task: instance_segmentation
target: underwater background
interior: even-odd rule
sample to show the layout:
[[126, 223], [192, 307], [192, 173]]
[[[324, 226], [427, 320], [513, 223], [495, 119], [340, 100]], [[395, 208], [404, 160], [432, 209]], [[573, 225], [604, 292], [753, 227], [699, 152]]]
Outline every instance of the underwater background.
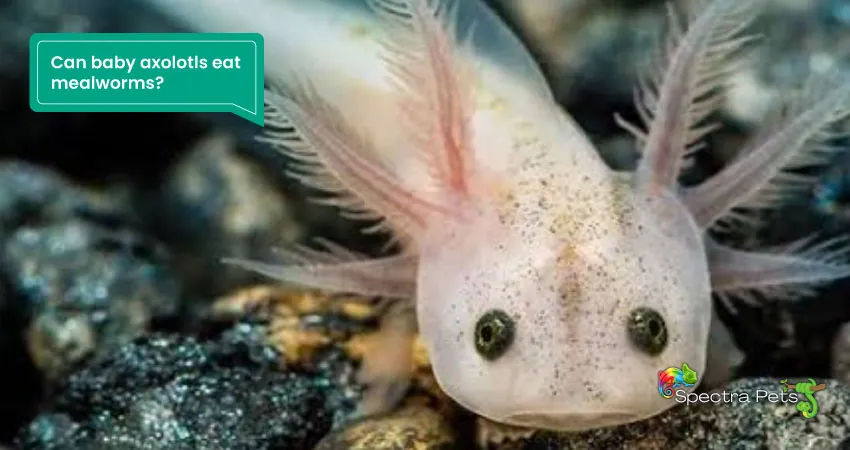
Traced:
[[[0, 448], [49, 449], [98, 449], [527, 448], [834, 448], [850, 444], [850, 307], [850, 279], [834, 283], [801, 301], [737, 306], [735, 313], [719, 304], [720, 317], [745, 357], [727, 390], [745, 392], [776, 384], [779, 378], [812, 377], [828, 385], [820, 397], [823, 419], [808, 421], [764, 405], [703, 405], [629, 426], [572, 435], [507, 429], [488, 423], [454, 406], [436, 387], [423, 355], [416, 360], [417, 374], [401, 409], [385, 417], [349, 422], [362, 390], [355, 374], [366, 336], [375, 329], [379, 311], [277, 286], [240, 269], [219, 263], [221, 256], [260, 259], [269, 256], [271, 248], [314, 236], [326, 237], [368, 254], [380, 251], [381, 239], [360, 236], [357, 224], [341, 219], [334, 209], [305, 202], [306, 190], [282, 176], [286, 160], [254, 140], [260, 128], [228, 114], [126, 113], [33, 113], [28, 106], [28, 41], [34, 32], [157, 32], [181, 30], [138, 0], [0, 0], [0, 367], [6, 381], [0, 384]], [[635, 119], [632, 90], [639, 70], [657, 44], [667, 14], [663, 2], [652, 0], [490, 0], [491, 5], [524, 40], [546, 74], [559, 101], [589, 135], [612, 167], [627, 168], [636, 161], [633, 138], [613, 122], [614, 112]], [[796, 86], [811, 72], [834, 66], [850, 75], [850, 0], [774, 0], [753, 27], [762, 44], [732, 76], [734, 83], [718, 116], [724, 126], [709, 137], [709, 151], [702, 152], [689, 176], [699, 179], [718, 170], [760, 122], [771, 99]], [[763, 225], [747, 234], [723, 237], [746, 246], [770, 246], [816, 233], [825, 238], [850, 233], [850, 139], [835, 139], [834, 145], [848, 148], [817, 174], [811, 189], [764, 217]], [[838, 132], [850, 130], [846, 120]]]

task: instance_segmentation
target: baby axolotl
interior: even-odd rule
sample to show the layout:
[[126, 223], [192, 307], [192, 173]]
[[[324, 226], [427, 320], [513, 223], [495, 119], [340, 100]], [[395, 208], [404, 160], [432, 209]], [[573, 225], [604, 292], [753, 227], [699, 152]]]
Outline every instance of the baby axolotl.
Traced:
[[707, 119], [722, 100], [722, 84], [749, 37], [742, 33], [759, 10], [761, 1], [705, 0], [686, 13], [672, 12], [669, 39], [660, 47], [656, 76], [648, 77], [635, 95], [642, 124], [619, 123], [635, 136], [641, 156], [634, 172], [616, 172], [607, 167], [586, 135], [557, 103], [531, 56], [500, 20], [479, 1], [373, 0], [149, 0], [198, 31], [263, 33], [268, 77], [265, 140], [295, 160], [288, 173], [325, 194], [320, 199], [356, 217], [377, 219], [371, 230], [390, 230], [403, 250], [388, 257], [366, 258], [329, 244], [327, 251], [291, 249], [285, 262], [230, 261], [279, 280], [325, 290], [413, 300], [418, 327], [439, 385], [452, 399], [473, 412], [500, 423], [557, 430], [579, 430], [623, 424], [651, 417], [678, 404], [657, 394], [658, 372], [685, 363], [699, 375], [705, 371], [713, 295], [793, 299], [826, 282], [850, 275], [844, 240], [803, 240], [766, 251], [735, 250], [716, 241], [706, 231], [718, 224], [734, 225], [753, 217], [749, 212], [771, 207], [807, 184], [794, 169], [824, 163], [831, 150], [820, 146], [830, 126], [850, 113], [850, 83], [830, 74], [813, 75], [722, 170], [697, 185], [684, 186], [677, 179], [714, 125]]

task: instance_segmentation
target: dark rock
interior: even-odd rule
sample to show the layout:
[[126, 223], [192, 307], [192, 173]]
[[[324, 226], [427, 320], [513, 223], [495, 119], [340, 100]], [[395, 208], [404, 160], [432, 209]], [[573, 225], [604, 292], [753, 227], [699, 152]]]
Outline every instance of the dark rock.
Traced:
[[89, 201], [84, 192], [74, 186], [60, 174], [43, 167], [19, 161], [8, 161], [0, 163], [0, 233], [3, 237], [19, 226], [30, 223], [39, 223], [68, 217], [86, 205]]
[[[107, 191], [91, 191], [73, 184], [62, 175], [44, 167], [16, 160], [0, 162], [0, 257], [2, 261], [0, 285], [0, 352], [3, 356], [1, 369], [15, 380], [0, 390], [0, 442], [11, 438], [20, 426], [32, 417], [41, 398], [44, 375], [53, 376], [68, 363], [79, 358], [94, 345], [92, 330], [83, 319], [84, 313], [75, 314], [73, 309], [82, 306], [73, 304], [80, 296], [93, 295], [91, 291], [61, 292], [61, 286], [48, 283], [49, 274], [38, 271], [56, 269], [63, 249], [49, 246], [75, 245], [73, 233], [60, 239], [54, 234], [52, 239], [32, 241], [33, 233], [43, 236], [39, 230], [71, 221], [110, 223], [106, 216], [123, 214], [127, 208], [122, 198]], [[66, 266], [66, 281], [73, 281], [73, 275], [94, 274], [96, 264], [84, 265], [72, 269]], [[54, 299], [68, 293], [72, 300], [53, 302], [53, 306], [63, 303], [71, 308], [60, 311], [47, 305], [43, 298], [48, 292]], [[45, 372], [38, 373], [27, 350], [27, 343], [35, 353]], [[77, 287], [97, 284], [90, 276], [75, 283]]]
[[30, 355], [35, 363], [50, 380], [58, 378], [93, 353], [117, 347], [145, 331], [152, 320], [173, 315], [177, 312], [180, 289], [178, 283], [169, 270], [165, 252], [155, 244], [146, 241], [132, 230], [107, 221], [105, 226], [89, 213], [88, 220], [79, 218], [43, 225], [22, 227], [12, 234], [4, 246], [2, 256], [15, 298], [15, 307], [28, 325], [27, 338]]
[[287, 373], [276, 370], [278, 354], [254, 339], [260, 336], [244, 326], [238, 327], [218, 339], [205, 342], [178, 336], [154, 335], [141, 337], [71, 376], [51, 411], [43, 413], [21, 432], [18, 445], [25, 449], [253, 449], [310, 449], [333, 426], [333, 410], [342, 406], [335, 403], [333, 392], [339, 386], [326, 374]]
[[5, 375], [6, 382], [0, 386], [0, 442], [8, 442], [13, 438], [18, 429], [37, 413], [39, 402], [43, 396], [41, 379], [41, 375], [33, 365], [27, 352], [22, 331], [23, 325], [17, 316], [13, 314], [8, 290], [5, 279], [0, 279], [0, 356], [0, 369]]
[[173, 253], [176, 265], [186, 283], [186, 290], [201, 296], [215, 296], [259, 278], [250, 272], [221, 262], [224, 257], [263, 259], [270, 255], [270, 248], [289, 245], [302, 234], [294, 217], [291, 204], [269, 173], [255, 161], [239, 153], [234, 139], [229, 134], [214, 134], [200, 141], [165, 177], [159, 188], [153, 191], [152, 195], [143, 194], [139, 203], [156, 234], [168, 244]]

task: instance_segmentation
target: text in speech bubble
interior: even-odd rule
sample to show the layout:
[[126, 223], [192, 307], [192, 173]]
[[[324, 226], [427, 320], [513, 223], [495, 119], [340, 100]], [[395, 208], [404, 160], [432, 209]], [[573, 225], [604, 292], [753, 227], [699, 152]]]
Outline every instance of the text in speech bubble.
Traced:
[[36, 112], [230, 112], [262, 126], [264, 122], [264, 46], [263, 37], [256, 33], [36, 33], [30, 38], [30, 106]]

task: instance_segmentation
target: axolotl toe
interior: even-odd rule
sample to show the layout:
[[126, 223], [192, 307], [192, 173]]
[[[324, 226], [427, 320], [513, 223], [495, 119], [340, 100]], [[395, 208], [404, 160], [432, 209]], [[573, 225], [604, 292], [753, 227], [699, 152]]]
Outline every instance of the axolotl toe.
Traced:
[[531, 57], [505, 27], [480, 1], [372, 0], [355, 1], [193, 0], [150, 0], [201, 31], [260, 31], [266, 36], [267, 72], [281, 86], [267, 92], [267, 129], [263, 139], [294, 159], [290, 175], [327, 193], [321, 200], [357, 217], [378, 219], [375, 229], [390, 230], [404, 250], [385, 258], [365, 258], [330, 244], [326, 251], [302, 248], [289, 251], [283, 264], [238, 260], [230, 261], [284, 281], [327, 290], [411, 299], [439, 386], [464, 407], [498, 422], [546, 429], [577, 430], [622, 424], [650, 417], [677, 404], [657, 393], [658, 370], [687, 363], [697, 374], [704, 372], [713, 293], [723, 298], [800, 297], [813, 287], [850, 274], [844, 240], [803, 240], [763, 252], [733, 249], [716, 242], [706, 233], [711, 227], [746, 222], [749, 211], [772, 207], [808, 181], [790, 170], [823, 163], [831, 150], [820, 146], [830, 125], [850, 114], [850, 83], [830, 75], [813, 76], [724, 169], [697, 186], [680, 186], [679, 175], [713, 125], [705, 120], [722, 99], [720, 86], [749, 37], [741, 34], [760, 8], [760, 1], [705, 0], [687, 14], [671, 13], [671, 35], [659, 55], [658, 76], [648, 78], [636, 95], [642, 125], [617, 121], [635, 136], [642, 155], [634, 173], [616, 173], [606, 166], [587, 137], [555, 101]]

